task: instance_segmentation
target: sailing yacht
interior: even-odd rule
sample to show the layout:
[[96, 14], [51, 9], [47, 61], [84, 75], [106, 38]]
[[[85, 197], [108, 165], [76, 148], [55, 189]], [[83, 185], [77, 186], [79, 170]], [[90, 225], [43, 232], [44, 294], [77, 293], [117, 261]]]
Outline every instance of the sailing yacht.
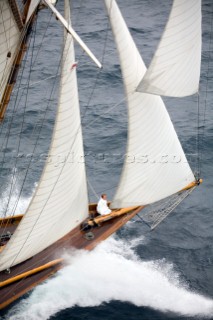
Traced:
[[[184, 0], [174, 0], [170, 15], [163, 34], [150, 66], [147, 70], [115, 0], [105, 0], [105, 4], [118, 52], [128, 108], [128, 131], [127, 154], [138, 155], [147, 155], [143, 166], [134, 165], [125, 160], [119, 184], [110, 205], [113, 213], [103, 216], [97, 216], [96, 203], [89, 204], [88, 198], [86, 170], [84, 164], [72, 161], [72, 153], [80, 156], [84, 155], [78, 91], [74, 41], [78, 43], [99, 68], [103, 66], [72, 28], [69, 0], [64, 0], [64, 18], [54, 6], [54, 1], [27, 0], [21, 5], [17, 0], [2, 0], [0, 4], [1, 68], [0, 117], [3, 122], [7, 117], [7, 107], [27, 45], [27, 40], [41, 8], [45, 5], [50, 9], [64, 28], [64, 44], [62, 50], [60, 87], [57, 112], [49, 152], [52, 161], [46, 161], [38, 184], [27, 209], [24, 215], [11, 215], [0, 219], [1, 240], [0, 245], [0, 309], [5, 307], [59, 270], [65, 263], [62, 256], [63, 251], [70, 248], [91, 250], [99, 243], [115, 232], [141, 211], [151, 204], [166, 200], [166, 207], [162, 210], [145, 214], [143, 218], [150, 221], [150, 227], [154, 228], [167, 217], [170, 212], [202, 182], [199, 175], [195, 176], [190, 167], [163, 101], [161, 95], [180, 97], [195, 94], [199, 88], [201, 49], [201, 0], [188, 1]], [[55, 165], [59, 154], [66, 155], [65, 160], [61, 166]], [[180, 161], [174, 164], [170, 159], [171, 154], [179, 157]], [[154, 165], [150, 159], [155, 159]]]

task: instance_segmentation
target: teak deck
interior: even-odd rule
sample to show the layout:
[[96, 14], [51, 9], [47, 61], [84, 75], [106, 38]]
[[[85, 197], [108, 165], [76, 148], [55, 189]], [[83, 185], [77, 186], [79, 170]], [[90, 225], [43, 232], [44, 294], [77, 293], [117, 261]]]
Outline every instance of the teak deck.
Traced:
[[[50, 262], [61, 258], [64, 251], [70, 248], [92, 250], [96, 245], [110, 236], [137, 214], [144, 207], [139, 207], [134, 210], [132, 210], [124, 215], [109, 220], [89, 231], [82, 231], [80, 225], [65, 236], [38, 254], [24, 262], [11, 268], [11, 272], [8, 274], [4, 272], [0, 272], [0, 309], [4, 308], [27, 292], [62, 268], [64, 264], [62, 259], [57, 262], [49, 267], [47, 267], [29, 276], [25, 276], [19, 280], [6, 285], [7, 280], [34, 269], [38, 268], [45, 265]], [[12, 224], [8, 225], [6, 229], [12, 232], [14, 231], [21, 219], [21, 216], [19, 216], [13, 220]], [[93, 236], [89, 241], [86, 236], [87, 232], [92, 232]], [[89, 207], [90, 214], [94, 212], [95, 205], [94, 204]], [[6, 226], [2, 226], [3, 229]]]

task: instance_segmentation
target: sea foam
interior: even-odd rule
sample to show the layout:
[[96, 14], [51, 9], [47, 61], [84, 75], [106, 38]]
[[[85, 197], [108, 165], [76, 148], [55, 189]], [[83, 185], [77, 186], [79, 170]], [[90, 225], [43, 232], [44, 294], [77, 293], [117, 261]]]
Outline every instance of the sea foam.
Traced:
[[[21, 300], [21, 302], [10, 310], [5, 319], [16, 320], [22, 319], [41, 320], [47, 319], [64, 309], [76, 306], [82, 307], [93, 307], [115, 300], [131, 303], [139, 307], [149, 307], [164, 312], [168, 311], [187, 316], [194, 316], [199, 318], [210, 317], [213, 313], [213, 300], [191, 291], [187, 287], [179, 278], [178, 274], [174, 270], [173, 265], [164, 260], [158, 261], [144, 261], [135, 254], [133, 246], [135, 239], [131, 242], [111, 237], [90, 252], [84, 251], [73, 251], [67, 252], [64, 256], [67, 262], [67, 266], [59, 272], [56, 276], [39, 286], [26, 298]], [[145, 241], [142, 237], [140, 240]]]

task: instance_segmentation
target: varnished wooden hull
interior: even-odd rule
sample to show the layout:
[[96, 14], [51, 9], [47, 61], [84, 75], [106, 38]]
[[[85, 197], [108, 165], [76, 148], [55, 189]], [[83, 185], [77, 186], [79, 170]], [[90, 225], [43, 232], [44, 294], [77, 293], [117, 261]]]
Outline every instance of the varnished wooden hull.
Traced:
[[50, 262], [60, 258], [63, 254], [64, 250], [71, 248], [91, 250], [102, 241], [106, 239], [124, 225], [140, 211], [144, 207], [138, 207], [137, 209], [133, 210], [126, 214], [105, 222], [101, 225], [96, 227], [91, 230], [94, 238], [88, 240], [86, 234], [90, 231], [83, 231], [81, 226], [77, 227], [68, 234], [58, 241], [30, 259], [18, 265], [11, 268], [11, 273], [7, 274], [4, 272], [0, 272], [0, 285], [2, 282], [3, 287], [0, 287], [0, 309], [4, 308], [27, 292], [40, 283], [55, 273], [64, 266], [64, 262], [60, 261], [53, 265], [37, 272], [12, 283], [4, 285], [8, 279], [10, 280], [19, 275], [40, 267]]

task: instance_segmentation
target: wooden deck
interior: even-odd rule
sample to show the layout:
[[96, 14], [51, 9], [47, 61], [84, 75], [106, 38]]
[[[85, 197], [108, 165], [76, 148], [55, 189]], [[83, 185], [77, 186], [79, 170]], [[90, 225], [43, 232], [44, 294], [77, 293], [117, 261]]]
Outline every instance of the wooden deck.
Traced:
[[[91, 250], [101, 242], [106, 239], [124, 225], [140, 211], [144, 208], [139, 206], [137, 209], [133, 210], [126, 214], [105, 222], [98, 226], [93, 228], [89, 231], [83, 231], [81, 224], [61, 239], [40, 253], [20, 264], [11, 268], [10, 275], [4, 272], [0, 272], [0, 309], [4, 308], [27, 292], [62, 268], [65, 262], [60, 261], [42, 270], [42, 268], [38, 269], [39, 271], [29, 276], [25, 276], [21, 279], [8, 284], [6, 281], [17, 276], [45, 265], [46, 264], [57, 259], [60, 259], [64, 251], [65, 250], [71, 248]], [[0, 232], [3, 227], [7, 231], [14, 232], [14, 231], [21, 219], [21, 216], [17, 217], [9, 224], [7, 220], [4, 225], [2, 225]], [[89, 206], [90, 214], [94, 214], [95, 210], [95, 204]]]

